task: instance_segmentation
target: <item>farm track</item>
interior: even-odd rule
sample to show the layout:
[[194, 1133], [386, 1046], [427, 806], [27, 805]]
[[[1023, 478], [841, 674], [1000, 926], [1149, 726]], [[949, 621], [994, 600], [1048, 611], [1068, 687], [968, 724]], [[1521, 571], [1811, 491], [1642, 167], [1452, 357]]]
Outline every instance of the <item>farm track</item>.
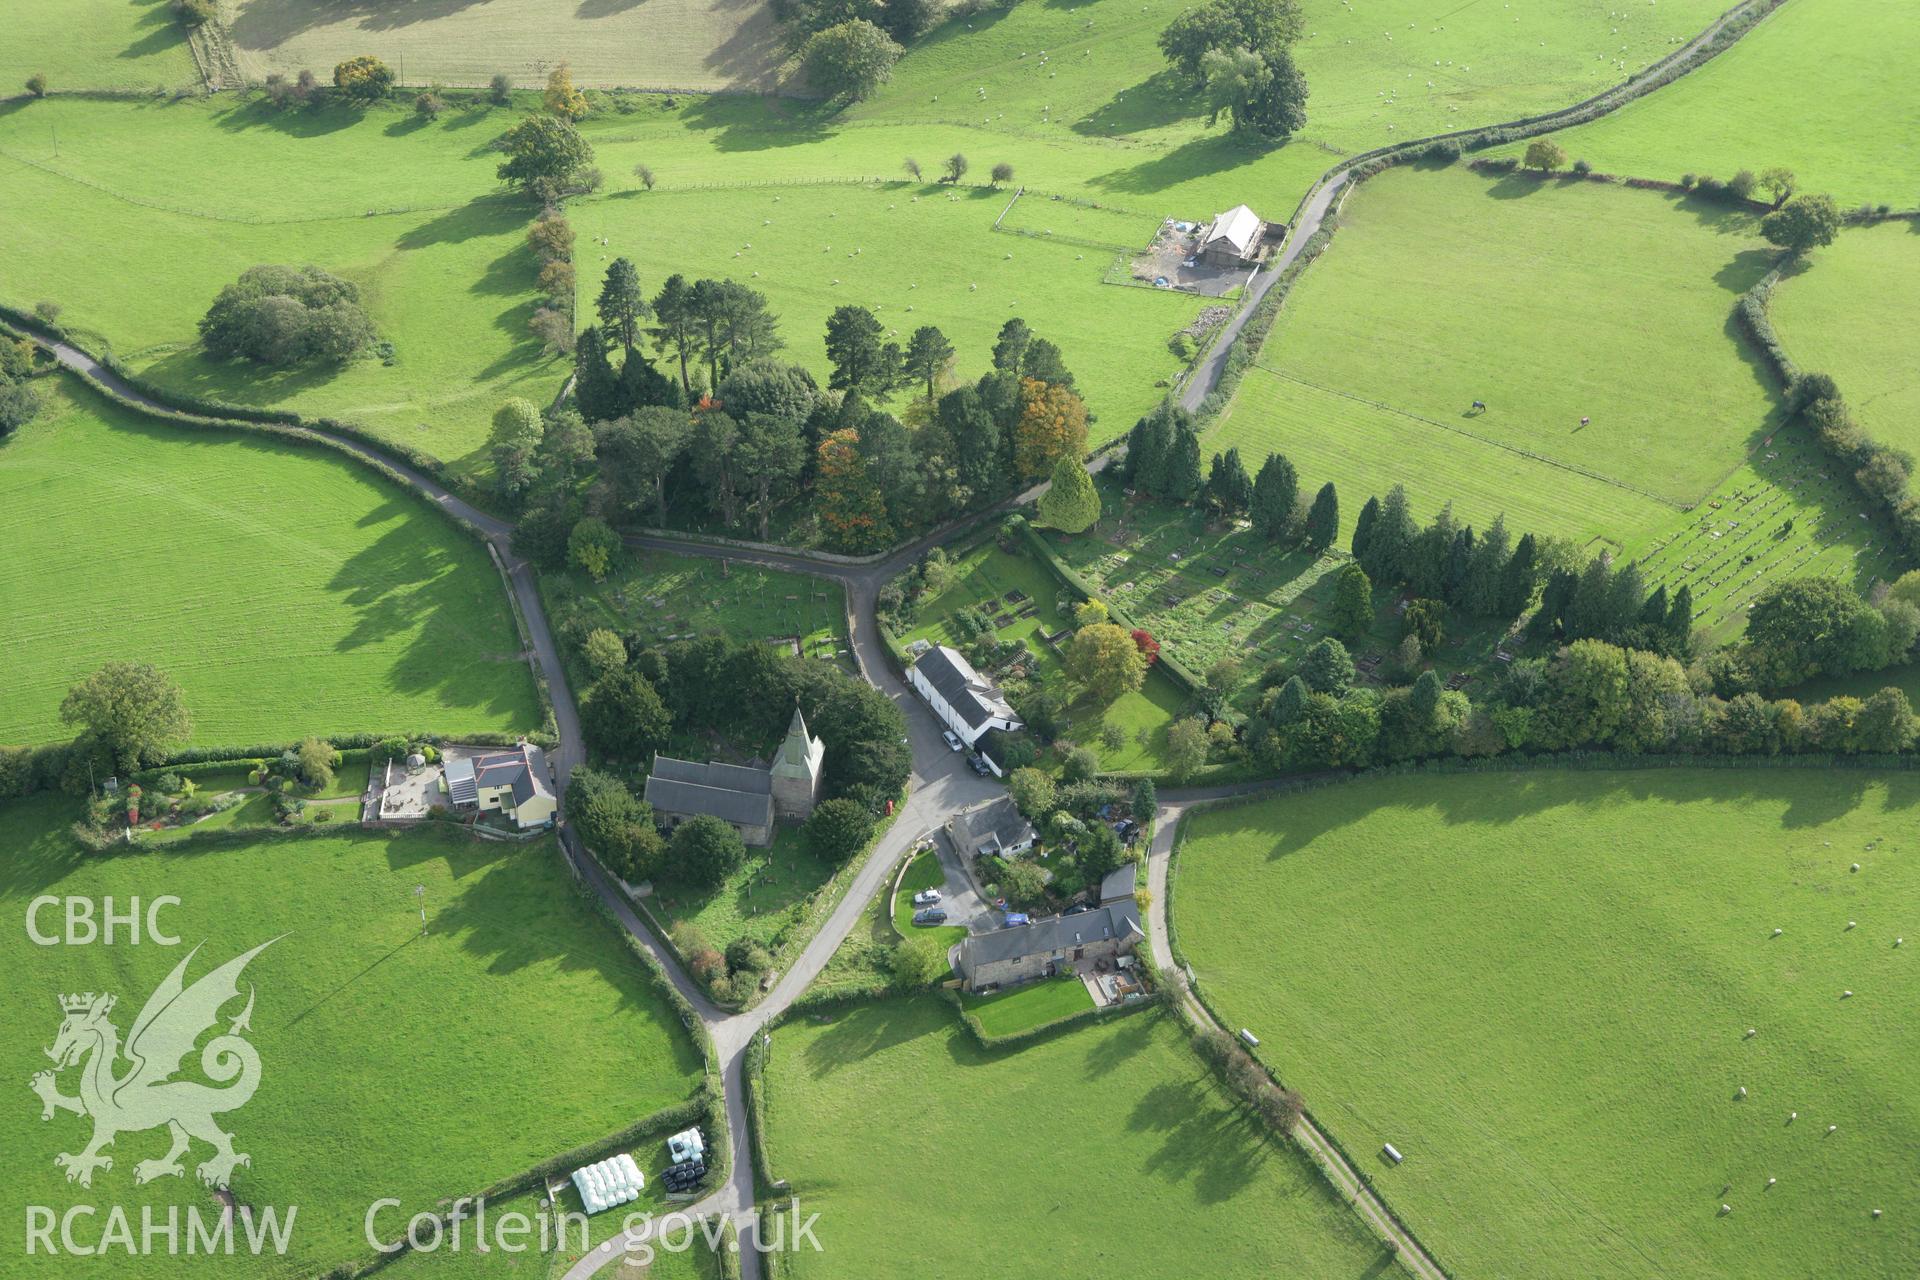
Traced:
[[[727, 1184], [685, 1210], [690, 1216], [724, 1215], [745, 1233], [757, 1224], [755, 1171], [744, 1087], [745, 1050], [819, 975], [907, 849], [957, 810], [1001, 792], [972, 773], [941, 739], [939, 723], [898, 677], [880, 636], [875, 605], [880, 586], [942, 540], [1044, 493], [1044, 483], [877, 558], [828, 558], [753, 544], [719, 544], [651, 534], [625, 535], [627, 546], [747, 563], [839, 581], [845, 591], [849, 642], [861, 674], [900, 706], [908, 726], [913, 761], [907, 801], [871, 851], [836, 908], [760, 1005], [735, 1015], [716, 1007], [630, 907], [560, 814], [561, 845], [576, 874], [592, 886], [627, 933], [652, 956], [699, 1017], [719, 1059], [730, 1133], [731, 1174]], [[308, 426], [306, 433], [388, 472], [475, 531], [496, 555], [525, 628], [529, 659], [550, 693], [559, 745], [550, 755], [562, 796], [572, 769], [586, 759], [578, 714], [531, 566], [510, 547], [513, 525], [472, 506], [429, 477], [355, 439]], [[1256, 307], [1325, 221], [1354, 177], [1351, 161], [1325, 173], [1302, 203], [1281, 254], [1255, 278], [1240, 307], [1179, 391], [1179, 403], [1194, 410], [1218, 384], [1230, 352]], [[1313, 1123], [1304, 1119], [1294, 1136], [1316, 1156], [1328, 1177], [1421, 1280], [1445, 1280], [1446, 1274]], [[1249, 786], [1168, 792], [1162, 799], [1159, 829], [1149, 856], [1151, 949], [1163, 973], [1177, 973], [1167, 936], [1166, 870], [1180, 814], [1191, 805], [1263, 787]], [[41, 340], [58, 361], [119, 400], [164, 415], [171, 410], [135, 388], [89, 354], [64, 342]], [[573, 1265], [565, 1280], [583, 1280], [625, 1256], [625, 1237], [615, 1237]], [[1736, 5], [1674, 56], [1689, 59], [1715, 37], [1743, 7]], [[1182, 984], [1181, 1010], [1199, 1025], [1218, 1025]], [[757, 1251], [741, 1247], [741, 1275], [754, 1280], [764, 1273]], [[1097, 472], [1117, 455], [1109, 449], [1088, 463]]]

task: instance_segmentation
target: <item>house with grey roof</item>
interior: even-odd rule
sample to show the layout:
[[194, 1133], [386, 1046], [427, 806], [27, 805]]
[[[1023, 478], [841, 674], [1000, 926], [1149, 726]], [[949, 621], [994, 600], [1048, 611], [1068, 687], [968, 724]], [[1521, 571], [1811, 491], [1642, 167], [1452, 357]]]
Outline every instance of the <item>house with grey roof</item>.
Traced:
[[1244, 203], [1216, 216], [1202, 237], [1198, 253], [1201, 260], [1211, 266], [1234, 267], [1253, 264], [1265, 231], [1265, 223]]
[[970, 748], [976, 746], [981, 737], [994, 728], [1010, 732], [1023, 726], [999, 689], [975, 670], [963, 655], [948, 646], [934, 646], [921, 653], [907, 673], [908, 681], [944, 724]]
[[711, 761], [702, 764], [657, 754], [645, 784], [644, 798], [653, 809], [657, 820], [669, 830], [695, 816], [713, 816], [732, 825], [748, 845], [763, 846], [771, 843], [777, 819], [803, 821], [812, 813], [820, 794], [825, 751], [823, 740], [811, 735], [797, 706], [788, 733], [772, 763], [766, 767], [743, 766]]
[[1028, 852], [1035, 846], [1037, 834], [1033, 826], [1019, 811], [1011, 797], [1003, 795], [973, 808], [956, 812], [948, 821], [945, 828], [955, 850], [967, 857], [997, 856], [1009, 859]]
[[442, 767], [450, 801], [456, 808], [472, 808], [483, 812], [496, 811], [512, 818], [516, 826], [523, 829], [547, 825], [552, 821], [557, 807], [544, 754], [540, 748], [524, 741], [512, 749], [472, 755], [448, 755]]
[[951, 948], [950, 961], [969, 992], [993, 985], [1004, 986], [1076, 970], [1081, 966], [1132, 954], [1144, 936], [1135, 899], [1130, 898], [1092, 910], [968, 936]]

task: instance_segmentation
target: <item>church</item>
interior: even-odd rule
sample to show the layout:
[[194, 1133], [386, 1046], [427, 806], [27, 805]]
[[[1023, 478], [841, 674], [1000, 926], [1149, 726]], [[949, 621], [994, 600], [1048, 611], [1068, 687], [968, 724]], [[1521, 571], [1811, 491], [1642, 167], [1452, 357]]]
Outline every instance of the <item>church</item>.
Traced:
[[714, 816], [733, 825], [747, 845], [764, 846], [771, 843], [776, 821], [806, 821], [819, 801], [825, 750], [824, 741], [811, 735], [797, 706], [787, 736], [767, 767], [740, 766], [711, 761], [703, 764], [656, 754], [643, 794], [660, 824], [669, 832], [681, 822], [696, 816]]

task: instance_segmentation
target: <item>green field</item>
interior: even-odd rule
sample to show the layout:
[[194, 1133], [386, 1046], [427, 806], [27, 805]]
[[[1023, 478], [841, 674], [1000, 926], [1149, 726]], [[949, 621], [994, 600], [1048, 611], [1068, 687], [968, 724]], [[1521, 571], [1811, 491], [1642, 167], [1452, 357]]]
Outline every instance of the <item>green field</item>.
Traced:
[[[1613, 525], [1643, 516], [1649, 500], [1676, 506], [1697, 501], [1775, 425], [1776, 399], [1755, 357], [1733, 331], [1731, 305], [1772, 262], [1749, 217], [1674, 198], [1586, 183], [1488, 177], [1458, 166], [1392, 169], [1364, 185], [1346, 204], [1341, 229], [1326, 254], [1301, 276], [1257, 360], [1275, 379], [1261, 385], [1262, 401], [1234, 408], [1206, 442], [1210, 449], [1237, 442], [1254, 459], [1266, 453], [1268, 405], [1295, 393], [1359, 397], [1366, 443], [1376, 440], [1382, 415], [1409, 419], [1388, 441], [1416, 432], [1422, 453], [1392, 459], [1422, 507], [1453, 497], [1425, 478], [1429, 466], [1466, 465], [1504, 451], [1474, 505], [1531, 492], [1566, 506], [1570, 493], [1602, 505], [1601, 512], [1570, 511], [1564, 519]], [[1370, 492], [1368, 449], [1353, 441], [1348, 452], [1364, 456], [1352, 492]], [[1314, 422], [1316, 404], [1281, 417]]]
[[[1460, 1275], [1912, 1275], [1920, 1265], [1920, 1190], [1907, 1165], [1920, 1135], [1915, 948], [1920, 869], [1913, 829], [1920, 779], [1862, 771], [1696, 770], [1415, 776], [1345, 784], [1196, 816], [1185, 833], [1173, 893], [1180, 944], [1227, 1025], [1254, 1029], [1266, 1057], [1438, 1256]], [[1376, 1153], [1389, 1141], [1406, 1156], [1397, 1168]]]
[[[503, 399], [518, 394], [543, 404], [560, 389], [568, 365], [545, 357], [525, 326], [536, 305], [536, 264], [523, 239], [530, 209], [499, 194], [487, 145], [516, 118], [509, 111], [458, 110], [427, 126], [396, 105], [363, 113], [339, 108], [276, 115], [254, 99], [163, 103], [55, 99], [0, 114], [0, 216], [15, 249], [0, 266], [0, 299], [24, 308], [49, 299], [64, 307], [62, 320], [163, 386], [212, 399], [345, 419], [474, 472], [485, 468], [491, 416]], [[197, 351], [197, 323], [221, 288], [255, 264], [318, 265], [357, 283], [381, 338], [395, 346], [392, 364], [370, 355], [341, 368], [274, 371], [206, 360]]]
[[944, 888], [946, 881], [945, 871], [936, 851], [929, 849], [915, 856], [903, 873], [892, 902], [892, 920], [894, 928], [904, 937], [931, 936], [948, 944], [956, 943], [967, 935], [968, 930], [960, 925], [915, 926], [911, 920], [917, 909], [912, 900], [916, 893], [929, 888]]
[[7, 37], [0, 45], [0, 96], [18, 93], [29, 74], [44, 73], [54, 91], [80, 89], [170, 89], [199, 86], [201, 81], [183, 31], [166, 0], [16, 0], [7, 7]]
[[1040, 1040], [1007, 1053], [984, 1050], [963, 1030], [947, 1004], [927, 998], [865, 1005], [789, 1023], [774, 1034], [767, 1072], [767, 1118], [772, 1166], [819, 1219], [821, 1251], [792, 1258], [793, 1274], [874, 1277], [1051, 1276], [1123, 1269], [1147, 1275], [1360, 1277], [1385, 1274], [1393, 1264], [1302, 1153], [1277, 1143], [1228, 1102], [1171, 1020], [1146, 1013]]
[[699, 90], [772, 85], [780, 59], [775, 24], [767, 7], [714, 0], [669, 0], [666, 4], [580, 3], [576, 0], [517, 0], [513, 4], [345, 5], [319, 0], [232, 0], [229, 25], [241, 67], [255, 81], [276, 70], [290, 76], [302, 67], [328, 68], [348, 56], [372, 52], [404, 72], [408, 84], [486, 85], [495, 73], [506, 73], [516, 85], [540, 87], [553, 64], [568, 62], [578, 85]]
[[1887, 202], [1904, 209], [1915, 206], [1913, 136], [1920, 127], [1920, 99], [1911, 92], [1912, 68], [1920, 53], [1920, 10], [1902, 0], [1790, 0], [1706, 67], [1606, 117], [1557, 137], [1570, 154], [1608, 172], [1676, 181], [1686, 172], [1728, 178], [1738, 170], [1784, 165], [1797, 173], [1803, 190], [1829, 192], [1844, 205]]
[[1093, 1008], [1093, 997], [1078, 976], [1068, 975], [1043, 981], [1025, 983], [1013, 989], [984, 996], [961, 995], [962, 1007], [978, 1019], [985, 1034], [994, 1038], [1020, 1034]]
[[[17, 921], [35, 894], [181, 899], [161, 920], [184, 944], [36, 948], [21, 929], [11, 933], [7, 1022], [20, 1028], [6, 1070], [21, 1082], [49, 1064], [39, 1049], [54, 1040], [61, 992], [112, 991], [120, 1000], [111, 1018], [126, 1036], [149, 991], [199, 943], [189, 980], [270, 938], [280, 937], [248, 967], [243, 984], [256, 989], [251, 1038], [264, 1064], [257, 1096], [223, 1120], [253, 1163], [235, 1173], [232, 1190], [246, 1204], [299, 1207], [290, 1251], [280, 1260], [143, 1259], [140, 1275], [310, 1275], [367, 1253], [361, 1220], [376, 1197], [400, 1198], [393, 1222], [483, 1187], [687, 1097], [699, 1080], [700, 1059], [671, 1009], [607, 924], [583, 903], [550, 842], [499, 845], [432, 830], [397, 835], [357, 832], [209, 853], [83, 857], [67, 837], [71, 801], [20, 801], [0, 813], [0, 840], [10, 852], [3, 896]], [[4, 1121], [11, 1203], [62, 1206], [81, 1201], [155, 1206], [212, 1204], [191, 1173], [135, 1189], [133, 1165], [165, 1152], [164, 1134], [125, 1132], [111, 1149], [115, 1168], [96, 1173], [90, 1193], [68, 1185], [51, 1157], [85, 1143], [86, 1121], [65, 1113], [42, 1125], [37, 1106], [20, 1105]], [[72, 1261], [13, 1253], [0, 1268], [7, 1275], [71, 1275]]]
[[1770, 310], [1780, 340], [1797, 365], [1834, 376], [1858, 423], [1876, 440], [1911, 453], [1920, 451], [1920, 370], [1913, 357], [1916, 333], [1920, 328], [1920, 223], [1891, 222], [1844, 231], [1833, 244], [1814, 253], [1805, 269], [1786, 278], [1772, 293]]
[[[784, 354], [826, 381], [825, 322], [835, 307], [851, 303], [870, 308], [901, 344], [919, 325], [937, 325], [958, 349], [957, 374], [969, 381], [988, 369], [994, 337], [1005, 320], [1017, 316], [1059, 345], [1091, 412], [1101, 419], [1089, 434], [1095, 443], [1119, 435], [1165, 394], [1164, 386], [1182, 367], [1166, 345], [1199, 311], [1197, 299], [1169, 292], [1118, 288], [1101, 283], [1111, 254], [992, 232], [992, 225], [1012, 193], [974, 186], [957, 193], [932, 185], [893, 183], [749, 188], [729, 192], [664, 190], [577, 202], [569, 215], [588, 247], [575, 251], [583, 315], [589, 310], [610, 259], [624, 254], [643, 264], [643, 282], [651, 293], [668, 271], [739, 279], [766, 294], [788, 348]], [[687, 228], [668, 249], [658, 242], [665, 228]]]
[[840, 869], [814, 857], [799, 826], [787, 824], [776, 828], [774, 841], [766, 847], [748, 847], [746, 859], [721, 884], [712, 890], [696, 889], [671, 881], [661, 881], [647, 905], [669, 925], [688, 921], [719, 951], [738, 938], [754, 938], [780, 959], [786, 947], [803, 942], [812, 931], [803, 928], [817, 897]]
[[0, 578], [9, 607], [0, 618], [0, 645], [12, 658], [0, 698], [0, 742], [40, 743], [72, 736], [57, 715], [68, 687], [107, 661], [151, 661], [179, 680], [193, 715], [193, 743], [235, 745], [359, 731], [512, 731], [538, 728], [539, 709], [500, 577], [480, 545], [391, 483], [327, 450], [294, 448], [258, 436], [173, 427], [115, 407], [77, 384], [47, 381], [54, 403], [0, 449], [0, 534], [10, 548]]

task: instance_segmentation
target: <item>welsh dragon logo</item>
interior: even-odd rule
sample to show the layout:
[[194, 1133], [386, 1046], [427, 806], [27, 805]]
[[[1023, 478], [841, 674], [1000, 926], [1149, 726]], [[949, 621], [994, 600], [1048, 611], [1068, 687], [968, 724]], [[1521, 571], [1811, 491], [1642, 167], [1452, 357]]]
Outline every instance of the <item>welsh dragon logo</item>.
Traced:
[[[238, 979], [245, 966], [276, 939], [271, 939], [186, 986], [183, 977], [199, 946], [189, 953], [150, 996], [134, 1022], [123, 1048], [117, 1028], [109, 1018], [116, 1002], [115, 995], [87, 993], [60, 997], [64, 1018], [54, 1044], [45, 1051], [56, 1067], [33, 1075], [30, 1086], [43, 1102], [43, 1122], [62, 1109], [93, 1118], [92, 1141], [78, 1154], [61, 1153], [54, 1158], [69, 1180], [89, 1187], [95, 1169], [112, 1170], [113, 1160], [100, 1152], [122, 1134], [166, 1126], [172, 1146], [163, 1158], [140, 1161], [135, 1167], [136, 1183], [184, 1173], [181, 1161], [194, 1138], [213, 1147], [215, 1153], [197, 1166], [198, 1177], [210, 1187], [225, 1188], [236, 1166], [251, 1164], [248, 1155], [234, 1151], [233, 1136], [220, 1128], [213, 1117], [242, 1107], [253, 1095], [261, 1078], [258, 1052], [242, 1035], [249, 1027], [255, 994], [249, 985], [246, 1007], [200, 1050], [200, 1071], [223, 1088], [175, 1077], [202, 1034], [218, 1024], [221, 1008], [239, 996]], [[77, 1098], [60, 1094], [56, 1074], [81, 1064]], [[130, 1066], [117, 1072], [123, 1058]]]

